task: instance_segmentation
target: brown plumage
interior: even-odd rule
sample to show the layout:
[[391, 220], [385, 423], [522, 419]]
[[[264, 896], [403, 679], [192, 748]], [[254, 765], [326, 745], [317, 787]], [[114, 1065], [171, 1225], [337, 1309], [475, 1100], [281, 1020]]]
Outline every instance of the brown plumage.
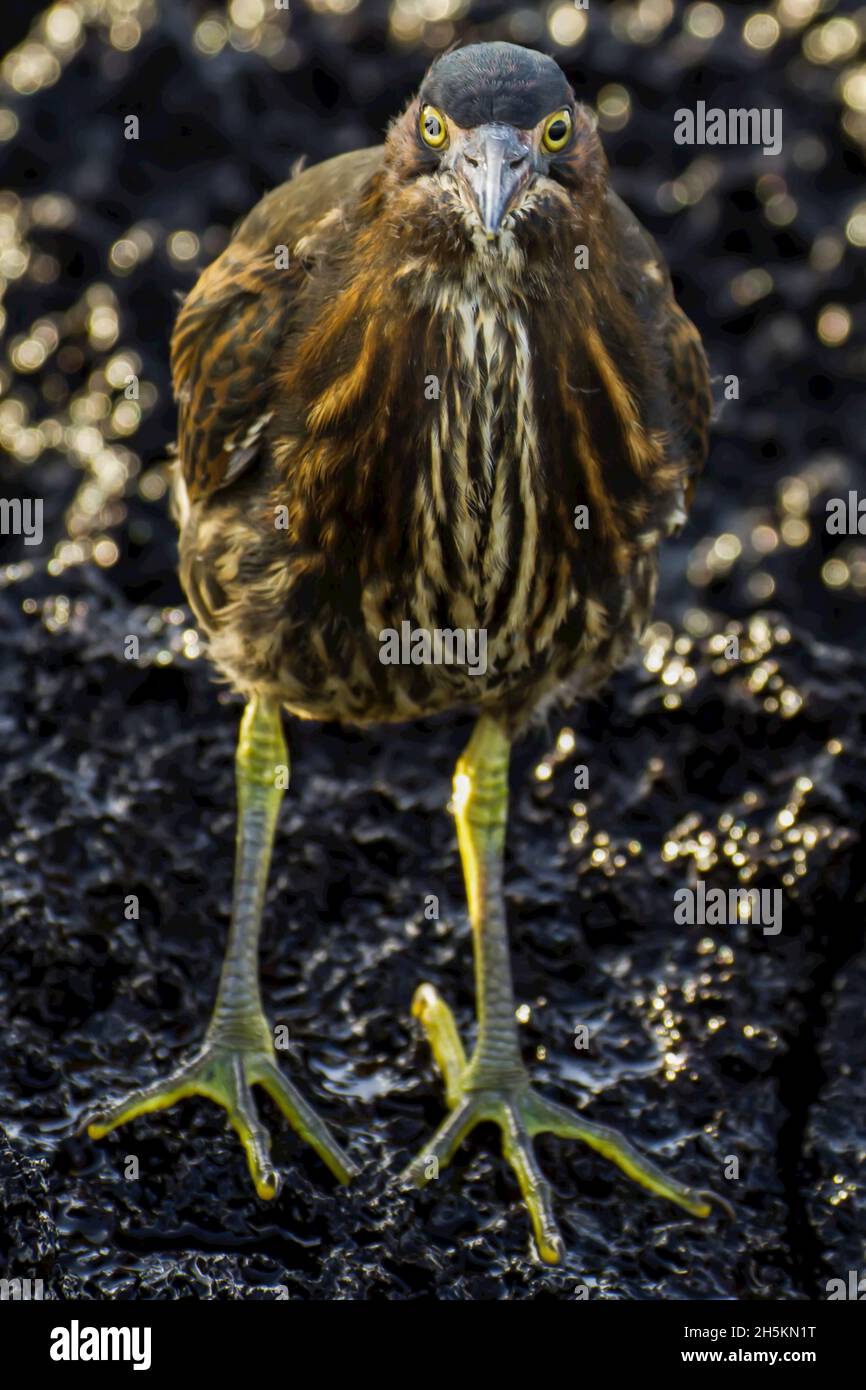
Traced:
[[[563, 1247], [531, 1139], [543, 1130], [587, 1143], [644, 1186], [700, 1217], [710, 1214], [711, 1196], [671, 1179], [614, 1131], [535, 1093], [519, 1052], [502, 891], [510, 741], [549, 700], [594, 690], [625, 655], [651, 611], [659, 541], [682, 521], [706, 452], [710, 397], [701, 339], [676, 304], [659, 250], [612, 191], [594, 121], [552, 60], [508, 44], [484, 44], [450, 53], [436, 63], [381, 148], [340, 156], [276, 189], [250, 214], [223, 255], [203, 274], [180, 312], [171, 349], [180, 421], [177, 487], [182, 580], [221, 671], [247, 698], [237, 752], [238, 832], [232, 922], [215, 1011], [202, 1048], [171, 1075], [117, 1103], [90, 1124], [93, 1137], [193, 1093], [223, 1104], [245, 1147], [257, 1192], [272, 1198], [280, 1185], [250, 1089], [262, 1085], [340, 1180], [350, 1179], [356, 1165], [282, 1073], [262, 1006], [256, 964], [267, 872], [287, 761], [280, 706], [302, 716], [362, 723], [404, 720], [467, 704], [481, 711], [470, 742], [456, 767], [453, 802], [474, 942], [478, 1028], [471, 1056], [465, 1054], [455, 1019], [431, 985], [420, 986], [412, 1003], [444, 1076], [450, 1115], [406, 1172], [417, 1183], [434, 1178], [477, 1122], [495, 1121], [526, 1201], [541, 1259], [558, 1262]], [[440, 635], [432, 655], [386, 662], [385, 639], [405, 629], [416, 636]]]
[[[503, 709], [515, 727], [552, 696], [592, 691], [623, 657], [647, 619], [653, 595], [656, 542], [680, 522], [706, 452], [710, 399], [706, 364], [698, 333], [676, 304], [659, 249], [607, 184], [607, 167], [590, 111], [577, 104], [573, 144], [508, 217], [496, 246], [483, 239], [458, 188], [434, 178], [417, 137], [420, 97], [393, 124], [385, 146], [338, 157], [299, 175], [267, 196], [245, 220], [225, 253], [205, 271], [181, 310], [171, 348], [180, 419], [180, 466], [188, 497], [181, 543], [183, 580], [217, 663], [241, 691], [267, 690], [299, 714], [361, 723], [410, 718], [460, 704]], [[417, 628], [479, 628], [488, 631], [488, 669], [483, 678], [452, 666], [382, 666], [379, 634], [405, 620]], [[575, 507], [588, 507], [588, 528], [575, 527]], [[587, 268], [575, 268], [578, 247], [586, 247]]]

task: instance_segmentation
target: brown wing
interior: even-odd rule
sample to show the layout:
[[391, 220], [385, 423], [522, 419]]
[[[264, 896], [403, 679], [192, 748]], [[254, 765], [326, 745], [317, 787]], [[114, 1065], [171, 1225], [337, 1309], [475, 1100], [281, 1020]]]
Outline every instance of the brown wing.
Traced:
[[[250, 213], [223, 254], [204, 271], [182, 306], [171, 341], [171, 368], [179, 418], [178, 451], [190, 500], [204, 496], [236, 479], [255, 459], [261, 434], [270, 419], [271, 364], [292, 323], [294, 303], [305, 272], [293, 248], [331, 209], [351, 203], [382, 162], [382, 146], [339, 156], [305, 171], [268, 194]], [[277, 255], [278, 247], [287, 247], [288, 257]]]
[[681, 429], [681, 438], [687, 461], [687, 480], [685, 494], [686, 510], [690, 509], [694, 492], [708, 456], [712, 398], [708, 365], [700, 334], [675, 300], [671, 299], [663, 322], [668, 364], [668, 380], [676, 413]]
[[708, 454], [712, 398], [708, 365], [699, 332], [677, 303], [666, 264], [655, 241], [615, 193], [608, 194], [610, 210], [629, 265], [641, 269], [641, 307], [657, 333], [665, 354], [667, 383], [673, 408], [676, 444], [684, 456], [687, 476], [685, 500], [688, 509]]

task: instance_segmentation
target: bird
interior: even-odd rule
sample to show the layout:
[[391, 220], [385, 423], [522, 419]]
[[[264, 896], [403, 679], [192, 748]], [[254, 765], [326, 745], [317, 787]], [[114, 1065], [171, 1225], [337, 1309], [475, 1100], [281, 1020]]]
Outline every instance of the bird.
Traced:
[[444, 1083], [447, 1115], [403, 1174], [418, 1186], [437, 1177], [479, 1122], [494, 1122], [528, 1212], [538, 1258], [553, 1266], [565, 1256], [551, 1193], [532, 1146], [542, 1131], [586, 1144], [644, 1187], [702, 1219], [725, 1199], [671, 1177], [617, 1131], [539, 1092], [520, 1053], [503, 889], [510, 749], [550, 708], [593, 696], [633, 650], [653, 610], [660, 544], [683, 527], [708, 452], [711, 394], [702, 337], [675, 300], [668, 268], [656, 243], [614, 191], [594, 116], [552, 56], [508, 42], [477, 42], [439, 54], [380, 145], [342, 154], [300, 171], [260, 200], [181, 304], [170, 347], [179, 432], [174, 489], [181, 581], [218, 672], [245, 701], [236, 750], [237, 834], [231, 921], [214, 1011], [202, 1045], [170, 1075], [104, 1106], [89, 1120], [91, 1138], [194, 1094], [221, 1104], [240, 1139], [258, 1196], [275, 1198], [281, 1183], [251, 1091], [261, 1086], [341, 1183], [357, 1174], [357, 1163], [277, 1063], [256, 964], [277, 813], [290, 776], [282, 714], [358, 727], [409, 722], [447, 711], [473, 711], [474, 729], [454, 772], [452, 799], [473, 944], [477, 1028], [468, 1052], [450, 1008], [431, 983], [420, 984], [411, 1002]]

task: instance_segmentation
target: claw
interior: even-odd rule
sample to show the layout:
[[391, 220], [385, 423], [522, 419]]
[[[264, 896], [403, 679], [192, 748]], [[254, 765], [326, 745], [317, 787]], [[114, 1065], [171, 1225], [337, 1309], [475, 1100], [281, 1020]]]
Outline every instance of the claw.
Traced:
[[695, 1196], [703, 1200], [703, 1202], [709, 1206], [716, 1205], [730, 1221], [736, 1220], [736, 1214], [732, 1205], [723, 1197], [711, 1190], [705, 1189], [699, 1189], [695, 1191]]

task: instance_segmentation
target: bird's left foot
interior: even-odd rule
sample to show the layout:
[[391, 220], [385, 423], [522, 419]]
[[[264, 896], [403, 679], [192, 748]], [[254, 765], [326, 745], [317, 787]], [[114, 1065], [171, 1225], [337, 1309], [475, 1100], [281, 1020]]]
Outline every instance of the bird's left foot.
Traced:
[[403, 1177], [419, 1186], [438, 1176], [472, 1129], [481, 1122], [492, 1121], [501, 1127], [503, 1154], [515, 1172], [531, 1220], [539, 1258], [551, 1265], [560, 1263], [565, 1248], [553, 1213], [550, 1188], [537, 1163], [531, 1140], [539, 1133], [546, 1132], [584, 1142], [617, 1165], [634, 1181], [699, 1217], [708, 1217], [714, 1202], [732, 1216], [729, 1204], [712, 1192], [693, 1189], [671, 1178], [637, 1151], [623, 1136], [613, 1129], [589, 1121], [565, 1107], [540, 1097], [532, 1088], [523, 1065], [504, 1071], [499, 1081], [488, 1066], [482, 1069], [477, 1058], [467, 1061], [452, 1012], [430, 984], [419, 986], [413, 1001], [413, 1015], [421, 1021], [445, 1084], [450, 1114], [405, 1172]]

